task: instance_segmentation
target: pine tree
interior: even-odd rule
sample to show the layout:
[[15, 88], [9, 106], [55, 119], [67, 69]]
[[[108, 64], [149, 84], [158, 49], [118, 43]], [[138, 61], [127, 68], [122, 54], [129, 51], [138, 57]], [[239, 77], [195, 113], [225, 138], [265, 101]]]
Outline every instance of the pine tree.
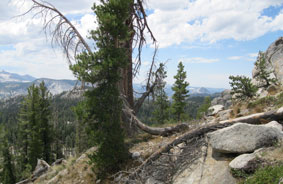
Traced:
[[253, 98], [256, 95], [257, 89], [258, 88], [251, 83], [251, 79], [247, 77], [243, 76], [231, 76], [228, 78], [232, 81], [230, 82], [229, 82], [232, 88], [231, 93], [231, 94], [236, 96], [234, 97], [239, 100], [244, 100]]
[[51, 113], [50, 107], [51, 95], [46, 86], [45, 85], [44, 80], [39, 86], [39, 96], [40, 94], [39, 101], [39, 117], [40, 123], [39, 121], [40, 126], [41, 142], [42, 140], [43, 147], [42, 154], [43, 152], [42, 158], [48, 163], [50, 163], [52, 161], [51, 150], [51, 145], [52, 141], [51, 130], [52, 129], [49, 121]]
[[209, 96], [205, 97], [205, 98], [203, 103], [198, 109], [196, 118], [199, 119], [200, 119], [206, 114], [208, 110], [211, 105], [211, 100], [210, 96]]
[[189, 91], [186, 89], [189, 85], [190, 84], [186, 81], [186, 73], [184, 70], [184, 66], [181, 61], [178, 65], [178, 69], [177, 73], [174, 77], [176, 81], [175, 82], [173, 85], [172, 89], [174, 92], [172, 99], [173, 98], [172, 110], [173, 114], [175, 117], [175, 119], [179, 121], [182, 120], [184, 113], [184, 108], [186, 104], [186, 99], [190, 96], [188, 95]]
[[157, 70], [156, 74], [158, 77], [158, 82], [155, 88], [155, 93], [154, 91], [155, 98], [153, 116], [153, 121], [158, 122], [156, 123], [162, 124], [167, 120], [169, 119], [169, 108], [170, 106], [167, 94], [166, 95], [165, 88], [166, 82], [163, 80], [167, 77], [166, 73], [167, 73], [164, 68], [164, 64], [161, 63], [158, 70]]
[[10, 146], [8, 142], [7, 133], [4, 129], [4, 128], [5, 127], [0, 125], [0, 165], [0, 179], [1, 183], [6, 184], [12, 184], [16, 183], [16, 179], [14, 166], [12, 156], [10, 152]]
[[121, 44], [131, 38], [129, 28], [126, 22], [128, 20], [133, 2], [133, 0], [113, 0], [108, 1], [101, 1], [101, 5], [94, 5], [93, 9], [97, 17], [98, 29], [91, 32], [92, 38], [96, 43], [98, 50], [93, 54], [82, 54], [78, 57], [79, 62], [71, 67], [74, 73], [79, 79], [90, 83], [95, 87], [85, 92], [85, 102], [84, 100], [85, 112], [83, 115], [84, 121], [88, 123], [87, 130], [90, 142], [97, 147], [97, 151], [89, 157], [92, 163], [94, 163], [99, 177], [104, 177], [108, 174], [119, 170], [121, 165], [128, 157], [128, 150], [124, 142], [124, 135], [121, 126], [122, 101], [120, 96], [119, 85], [121, 85], [121, 71], [126, 65], [128, 60], [127, 51]]
[[12, 156], [10, 152], [10, 147], [7, 140], [5, 140], [1, 143], [3, 143], [2, 154], [3, 160], [3, 164], [1, 180], [4, 184], [12, 184], [16, 183], [16, 178], [14, 173], [15, 173], [14, 167], [13, 165]]
[[76, 115], [76, 133], [75, 146], [76, 152], [77, 154], [81, 153], [87, 149], [91, 144], [89, 144], [87, 137], [86, 127], [87, 123], [83, 122], [85, 121], [83, 120], [88, 118], [83, 116], [85, 115], [84, 111], [85, 111], [84, 103], [79, 103], [73, 110]]
[[28, 161], [32, 168], [32, 170], [36, 167], [37, 161], [37, 159], [42, 157], [42, 150], [43, 152], [42, 145], [42, 141], [40, 131], [41, 133], [41, 126], [39, 117], [40, 115], [40, 105], [39, 88], [33, 84], [29, 90], [28, 95], [29, 98], [27, 99], [30, 103], [29, 104], [28, 111], [29, 117], [28, 121], [30, 129], [29, 142], [28, 157]]
[[258, 74], [259, 81], [260, 79], [264, 84], [263, 88], [268, 88], [271, 84], [275, 84], [276, 85], [278, 81], [277, 80], [276, 78], [271, 78], [270, 74], [272, 73], [271, 71], [267, 71], [266, 66], [266, 62], [264, 53], [260, 51], [258, 55], [257, 61], [256, 61], [255, 65], [259, 73]]
[[19, 116], [20, 116], [19, 123], [19, 159], [18, 157], [20, 170], [22, 174], [22, 178], [27, 177], [30, 173], [35, 167], [37, 163], [37, 159], [41, 158], [46, 159], [47, 163], [51, 161], [51, 141], [49, 119], [50, 111], [49, 107], [50, 95], [45, 86], [43, 81], [38, 87], [34, 84], [28, 88], [28, 94], [25, 98], [22, 104], [21, 110]]

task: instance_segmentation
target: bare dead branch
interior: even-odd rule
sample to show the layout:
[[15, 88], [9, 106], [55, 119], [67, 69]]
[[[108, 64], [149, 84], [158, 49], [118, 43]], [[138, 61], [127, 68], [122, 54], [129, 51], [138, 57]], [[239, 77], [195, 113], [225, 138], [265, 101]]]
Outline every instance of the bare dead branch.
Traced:
[[80, 47], [81, 50], [86, 50], [90, 55], [92, 52], [89, 46], [85, 40], [73, 24], [57, 9], [51, 4], [45, 1], [30, 0], [34, 3], [31, 8], [20, 16], [26, 15], [34, 11], [33, 19], [38, 16], [42, 18], [43, 22], [43, 29], [46, 36], [51, 35], [51, 42], [52, 46], [59, 45], [63, 50], [70, 64], [72, 63], [72, 60], [76, 60], [76, 56]]
[[122, 110], [125, 116], [128, 117], [129, 120], [138, 127], [145, 132], [146, 132], [152, 135], [159, 135], [166, 136], [171, 135], [178, 132], [182, 132], [188, 129], [190, 129], [189, 128], [188, 124], [184, 123], [176, 125], [176, 126], [161, 128], [157, 128], [148, 126], [143, 123], [135, 116], [134, 112], [131, 108], [130, 109], [127, 101], [124, 96], [122, 99], [124, 103], [123, 108]]
[[[137, 48], [138, 53], [136, 59], [134, 60], [136, 60], [134, 68], [133, 76], [136, 76], [137, 72], [138, 73], [141, 63], [141, 55], [143, 46], [146, 44], [145, 33], [145, 31], [148, 31], [149, 34], [151, 39], [152, 40], [154, 45], [156, 45], [156, 40], [147, 22], [146, 15], [143, 5], [143, 0], [136, 0], [134, 6], [133, 23], [133, 27], [135, 31], [135, 35], [136, 37], [134, 45], [134, 49]], [[157, 49], [156, 46], [155, 49]]]

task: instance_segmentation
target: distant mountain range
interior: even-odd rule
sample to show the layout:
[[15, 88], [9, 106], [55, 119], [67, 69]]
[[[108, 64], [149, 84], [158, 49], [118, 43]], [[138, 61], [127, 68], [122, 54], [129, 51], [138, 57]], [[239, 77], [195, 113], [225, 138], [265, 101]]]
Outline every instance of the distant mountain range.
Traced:
[[13, 96], [23, 95], [27, 94], [27, 88], [34, 83], [34, 84], [38, 84], [42, 81], [44, 81], [46, 85], [50, 92], [54, 95], [62, 93], [64, 91], [68, 91], [72, 89], [73, 89], [77, 82], [76, 80], [57, 80], [53, 79], [41, 78], [38, 79], [29, 75], [21, 75], [4, 71], [0, 71], [0, 98], [15, 97]]
[[29, 75], [19, 75], [14, 73], [10, 73], [3, 70], [3, 71], [0, 72], [0, 83], [15, 82], [31, 82], [35, 80], [37, 79]]
[[[217, 88], [199, 87], [195, 87], [189, 86], [188, 88], [190, 96], [204, 96], [211, 95], [217, 93], [219, 93], [225, 90], [225, 88]], [[139, 84], [134, 84], [134, 89], [138, 94], [144, 92], [145, 90], [143, 85]], [[170, 98], [173, 94], [172, 85], [168, 84], [167, 84], [165, 88], [166, 95], [167, 94]]]
[[[27, 88], [34, 83], [38, 84], [42, 81], [44, 81], [46, 85], [50, 92], [54, 95], [59, 94], [65, 91], [69, 91], [73, 89], [78, 82], [79, 81], [73, 80], [59, 80], [44, 78], [40, 78], [38, 79], [29, 75], [21, 75], [4, 71], [0, 71], [0, 99], [17, 96], [19, 95], [23, 95], [27, 94]], [[225, 89], [223, 88], [215, 88], [195, 87], [191, 87], [191, 86], [188, 88], [190, 92], [191, 97], [192, 96], [197, 96], [212, 95], [212, 94], [221, 92]], [[143, 85], [139, 84], [134, 84], [134, 90], [139, 93], [144, 92], [144, 88]], [[173, 95], [173, 92], [170, 85], [167, 85], [166, 90], [167, 93], [169, 97]]]

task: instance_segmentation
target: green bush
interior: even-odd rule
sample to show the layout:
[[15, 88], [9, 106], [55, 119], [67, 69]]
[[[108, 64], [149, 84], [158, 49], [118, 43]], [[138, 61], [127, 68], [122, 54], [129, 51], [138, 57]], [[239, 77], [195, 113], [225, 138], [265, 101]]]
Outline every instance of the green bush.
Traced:
[[283, 179], [283, 164], [279, 164], [281, 165], [273, 166], [267, 166], [256, 171], [252, 176], [248, 177], [245, 181], [241, 182], [241, 184], [279, 184], [279, 181]]
[[252, 84], [251, 79], [245, 76], [231, 76], [228, 78], [232, 81], [229, 82], [231, 86], [231, 93], [237, 100], [244, 101], [248, 99], [251, 99], [256, 96], [256, 94], [257, 90], [258, 90], [256, 86]]
[[279, 107], [283, 106], [283, 92], [281, 93], [277, 96], [277, 99], [275, 103], [276, 106]]

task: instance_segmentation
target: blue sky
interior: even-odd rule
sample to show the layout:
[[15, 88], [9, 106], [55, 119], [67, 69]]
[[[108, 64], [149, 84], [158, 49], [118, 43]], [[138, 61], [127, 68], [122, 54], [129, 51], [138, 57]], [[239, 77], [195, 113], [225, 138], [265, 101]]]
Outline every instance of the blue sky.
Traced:
[[[229, 88], [229, 75], [243, 75], [251, 77], [252, 70], [259, 50], [265, 51], [271, 43], [283, 34], [283, 0], [173, 0], [146, 0], [146, 6], [149, 13], [148, 22], [158, 42], [159, 47], [157, 61], [167, 63], [168, 76], [166, 80], [170, 84], [174, 83], [173, 77], [176, 73], [178, 61], [183, 61], [190, 85], [196, 86]], [[38, 77], [46, 77], [58, 79], [75, 79], [69, 70], [67, 61], [59, 48], [52, 49], [49, 42], [41, 32], [42, 25], [40, 19], [27, 16], [23, 19], [12, 19], [10, 18], [21, 13], [30, 6], [29, 0], [24, 4], [19, 0], [1, 0], [0, 5], [0, 69], [21, 74], [28, 74]], [[95, 17], [90, 8], [95, 0], [76, 0], [62, 1], [51, 0], [49, 1], [71, 19], [86, 38], [88, 30], [95, 29]], [[149, 45], [144, 49], [142, 66], [139, 76], [135, 79], [135, 83], [142, 83], [145, 79], [146, 73], [149, 67], [153, 51], [152, 47]]]

